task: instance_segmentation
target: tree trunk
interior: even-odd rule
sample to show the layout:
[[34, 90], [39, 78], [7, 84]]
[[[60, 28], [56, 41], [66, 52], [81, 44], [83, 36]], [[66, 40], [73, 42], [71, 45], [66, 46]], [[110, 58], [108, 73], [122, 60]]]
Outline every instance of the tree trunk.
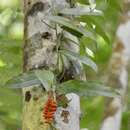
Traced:
[[[71, 6], [70, 5], [70, 3], [69, 3], [64, 0], [24, 0], [24, 12], [25, 16], [24, 23], [25, 27], [24, 28], [24, 36], [25, 40], [24, 53], [24, 67], [23, 67], [25, 72], [28, 71], [41, 68], [48, 68], [53, 71], [56, 67], [57, 59], [57, 54], [54, 50], [57, 43], [56, 42], [56, 36], [61, 30], [62, 29], [58, 29], [56, 33], [54, 29], [52, 28], [56, 26], [48, 20], [48, 16], [52, 15], [53, 14], [55, 10], [52, 10], [58, 7], [62, 9], [62, 8]], [[40, 87], [32, 86], [34, 87], [24, 88], [23, 91], [23, 123], [22, 130], [49, 130], [50, 128], [51, 127], [47, 124], [43, 122], [45, 122], [42, 116], [43, 112], [43, 108], [48, 98], [47, 93], [43, 88], [39, 86]], [[56, 126], [57, 130], [79, 130], [80, 103], [79, 98], [77, 95], [72, 93], [73, 94], [68, 94], [66, 95], [67, 97], [70, 101], [68, 106], [66, 109], [62, 108], [58, 108], [55, 116]], [[65, 123], [63, 117], [61, 117], [61, 113], [64, 111], [68, 111], [70, 113], [68, 119], [68, 123]], [[76, 49], [72, 47], [71, 49]]]
[[117, 35], [116, 40], [113, 47], [113, 51], [112, 56], [110, 61], [108, 70], [109, 70], [107, 74], [108, 74], [108, 78], [107, 81], [108, 85], [113, 87], [116, 88], [121, 91], [121, 98], [117, 98], [107, 99], [106, 104], [105, 114], [101, 128], [101, 130], [120, 130], [121, 126], [122, 113], [125, 103], [125, 95], [127, 91], [127, 86], [128, 74], [127, 69], [128, 61], [130, 58], [130, 18], [130, 1], [126, 0], [124, 0], [124, 10], [122, 15], [121, 22], [117, 30], [116, 37]]

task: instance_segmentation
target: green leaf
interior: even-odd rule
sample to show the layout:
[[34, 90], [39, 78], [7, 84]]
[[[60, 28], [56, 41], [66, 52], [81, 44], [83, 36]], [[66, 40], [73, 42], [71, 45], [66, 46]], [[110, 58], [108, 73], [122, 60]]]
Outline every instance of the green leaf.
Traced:
[[42, 84], [41, 83], [40, 80], [38, 80], [34, 72], [27, 72], [29, 73], [24, 73], [17, 76], [8, 81], [5, 85], [5, 86], [13, 88], [21, 88], [33, 86]]
[[106, 87], [102, 84], [98, 82], [92, 81], [85, 81], [75, 80], [72, 80], [65, 82], [61, 84], [58, 86], [58, 90], [61, 92], [64, 92], [66, 95], [66, 93], [70, 93], [72, 92], [77, 94], [81, 96], [101, 96], [112, 97], [116, 97], [120, 95], [118, 91], [117, 90], [110, 87]]
[[72, 21], [66, 18], [58, 16], [52, 16], [48, 17], [49, 21], [50, 19], [51, 21], [61, 25], [63, 26], [61, 27], [68, 31], [72, 34], [78, 36], [76, 37], [80, 37], [84, 35], [84, 36], [88, 37], [92, 37], [94, 35], [92, 33], [86, 30], [85, 29], [78, 26], [73, 22], [75, 21]]
[[86, 47], [84, 43], [80, 40], [80, 55], [82, 56], [86, 56]]
[[61, 50], [60, 52], [69, 57], [75, 60], [77, 60], [86, 65], [87, 65], [97, 72], [98, 69], [96, 64], [89, 58], [86, 56], [81, 56], [78, 54], [74, 52], [65, 50]]
[[79, 41], [77, 37], [71, 34], [72, 33], [65, 32], [64, 35], [64, 39], [67, 40], [71, 41], [76, 44], [79, 45]]
[[118, 11], [122, 11], [123, 9], [122, 10], [123, 6], [123, 1], [113, 0], [114, 1], [110, 0], [107, 0], [107, 4], [109, 4], [109, 8], [111, 8], [112, 10], [112, 8]]
[[54, 79], [54, 75], [51, 71], [47, 70], [43, 70], [45, 69], [41, 70], [36, 70], [35, 73], [37, 78], [39, 79], [46, 90], [46, 91], [50, 90], [51, 87], [53, 83]]
[[6, 9], [1, 13], [0, 14], [0, 24], [3, 24], [1, 25], [6, 26], [10, 24], [14, 13], [12, 9], [8, 8]]
[[93, 9], [89, 6], [79, 6], [81, 7], [71, 8], [66, 8], [60, 11], [59, 13], [66, 15], [72, 15], [76, 16], [89, 15], [103, 15], [103, 12], [99, 10]]
[[54, 74], [50, 71], [46, 70], [42, 69], [44, 70], [37, 70], [26, 73], [21, 74], [15, 77], [10, 80], [5, 84], [7, 87], [16, 88], [21, 88], [33, 86], [42, 84], [45, 88], [47, 91], [48, 91], [53, 83], [54, 79]]
[[110, 40], [106, 33], [104, 29], [104, 25], [100, 23], [104, 22], [103, 21], [103, 19], [98, 17], [99, 18], [95, 17], [88, 17], [90, 16], [87, 17], [83, 16], [78, 19], [81, 20], [86, 23], [87, 23], [88, 27], [89, 26], [95, 25], [95, 29], [94, 29], [96, 33], [102, 37], [103, 37], [104, 40], [108, 43], [110, 43]]
[[98, 22], [99, 21], [93, 18], [89, 18], [89, 21], [90, 19], [92, 23], [96, 25], [96, 29], [95, 27], [96, 33], [97, 33], [101, 36], [102, 36], [104, 40], [108, 43], [110, 43], [110, 42], [109, 38], [104, 30], [104, 29], [100, 23]]

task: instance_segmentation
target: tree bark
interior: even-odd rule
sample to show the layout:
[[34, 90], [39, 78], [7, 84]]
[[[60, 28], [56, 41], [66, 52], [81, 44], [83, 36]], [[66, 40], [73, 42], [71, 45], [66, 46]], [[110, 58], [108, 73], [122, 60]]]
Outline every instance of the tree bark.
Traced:
[[124, 0], [124, 10], [121, 18], [121, 22], [117, 30], [115, 43], [114, 43], [113, 47], [113, 51], [111, 59], [109, 64], [108, 71], [108, 77], [107, 81], [108, 85], [113, 87], [116, 88], [121, 91], [121, 96], [122, 97], [118, 98], [107, 99], [106, 104], [106, 106], [104, 118], [102, 123], [101, 130], [120, 130], [121, 126], [122, 112], [124, 108], [125, 102], [125, 95], [127, 91], [128, 74], [127, 69], [128, 61], [130, 58], [130, 44], [129, 46], [130, 40], [130, 1], [126, 0]]
[[[53, 9], [57, 7], [62, 8], [71, 6], [70, 5], [70, 4], [64, 0], [24, 0], [24, 12], [25, 16], [24, 23], [25, 27], [24, 28], [24, 34], [25, 41], [24, 52], [24, 72], [36, 69], [43, 68], [47, 68], [52, 71], [56, 68], [57, 58], [58, 57], [56, 52], [54, 51], [57, 43], [56, 42], [56, 34], [61, 32], [61, 29], [58, 29], [56, 33], [54, 28], [53, 30], [54, 24], [52, 23], [48, 20], [48, 16], [52, 15], [55, 11]], [[43, 122], [45, 122], [42, 116], [43, 110], [43, 108], [47, 100], [48, 96], [46, 91], [44, 91], [42, 87], [32, 86], [34, 87], [24, 88], [23, 91], [23, 123], [22, 130], [49, 130], [50, 128], [51, 127], [47, 124]], [[57, 130], [79, 130], [80, 105], [79, 96], [76, 96], [78, 95], [71, 93], [73, 94], [68, 94], [66, 95], [67, 97], [70, 101], [68, 106], [66, 109], [62, 108], [58, 108], [56, 112], [55, 118]], [[61, 113], [67, 110], [70, 114], [68, 119], [68, 123], [65, 123], [63, 117], [61, 117]], [[73, 50], [75, 51], [75, 47], [71, 46]], [[76, 51], [78, 50], [77, 48]]]

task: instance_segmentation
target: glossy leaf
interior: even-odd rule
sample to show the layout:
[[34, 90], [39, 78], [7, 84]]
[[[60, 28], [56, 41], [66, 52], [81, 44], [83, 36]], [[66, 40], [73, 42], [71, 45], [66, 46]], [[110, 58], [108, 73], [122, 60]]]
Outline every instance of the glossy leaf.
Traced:
[[78, 54], [74, 52], [65, 50], [61, 50], [63, 51], [59, 51], [68, 57], [72, 59], [77, 60], [86, 65], [87, 65], [97, 72], [98, 69], [96, 64], [89, 58], [86, 56], [81, 56]]
[[7, 82], [6, 85], [7, 87], [16, 88], [21, 88], [33, 86], [42, 84], [45, 88], [47, 91], [48, 91], [53, 83], [54, 77], [53, 73], [50, 71], [46, 70], [42, 69], [44, 70], [36, 70], [31, 72], [20, 74], [20, 75], [15, 77]]
[[94, 9], [93, 9], [89, 6], [79, 6], [81, 7], [71, 8], [66, 8], [60, 11], [61, 14], [68, 15], [80, 16], [83, 15], [103, 15], [102, 11], [101, 11]]
[[[83, 16], [78, 19], [84, 22], [91, 28], [93, 28], [91, 29], [95, 31], [95, 34], [97, 34], [101, 36], [101, 38], [102, 36], [104, 40], [108, 43], [110, 43], [110, 40], [108, 36], [105, 31], [104, 26], [105, 25], [100, 24], [104, 21], [102, 16], [101, 18], [97, 17], [99, 18], [96, 17], [93, 17], [89, 16], [91, 17], [87, 16]], [[95, 26], [94, 28], [92, 27]]]
[[65, 82], [59, 85], [58, 90], [65, 93], [69, 93], [73, 92], [81, 96], [100, 96], [115, 97], [120, 96], [119, 92], [116, 90], [110, 87], [106, 87], [102, 84], [98, 82], [92, 81], [85, 81], [75, 80], [72, 80]]
[[79, 42], [78, 38], [70, 33], [66, 32], [64, 34], [64, 39], [67, 40], [72, 41], [74, 43], [78, 45], [79, 43]]
[[97, 34], [98, 34], [103, 37], [103, 38], [108, 44], [110, 42], [109, 38], [104, 30], [105, 29], [101, 26], [103, 25], [100, 25], [99, 21], [93, 18], [88, 18], [90, 22], [91, 20], [92, 24], [96, 25], [95, 29]]
[[80, 37], [84, 35], [84, 36], [88, 37], [92, 37], [94, 35], [92, 33], [86, 30], [85, 29], [78, 26], [73, 22], [75, 21], [72, 21], [66, 18], [59, 16], [52, 16], [48, 17], [49, 21], [50, 19], [51, 21], [61, 25], [63, 26], [61, 27], [68, 31], [72, 34], [78, 36], [76, 37]]
[[5, 85], [5, 86], [13, 88], [21, 88], [33, 86], [42, 84], [41, 83], [41, 82], [36, 76], [34, 72], [30, 72], [28, 73], [24, 73], [17, 76], [8, 81]]

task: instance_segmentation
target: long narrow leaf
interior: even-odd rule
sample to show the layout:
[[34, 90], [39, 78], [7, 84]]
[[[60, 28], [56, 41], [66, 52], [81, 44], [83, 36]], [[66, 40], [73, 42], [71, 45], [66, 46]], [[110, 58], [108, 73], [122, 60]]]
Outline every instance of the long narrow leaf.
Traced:
[[40, 79], [39, 81], [38, 79], [35, 75], [35, 73], [33, 72], [29, 72], [27, 73], [21, 74], [15, 77], [14, 77], [5, 84], [5, 86], [13, 88], [21, 88], [28, 87], [38, 85], [42, 84], [41, 83]]
[[106, 42], [109, 43], [110, 43], [110, 40], [106, 33], [104, 29], [100, 23], [100, 21], [99, 20], [95, 18], [89, 18], [91, 17], [87, 18], [87, 20], [89, 20], [92, 24], [96, 25], [95, 29], [96, 33], [103, 37]]
[[95, 71], [97, 72], [98, 69], [96, 64], [89, 58], [86, 56], [81, 56], [78, 54], [74, 52], [65, 50], [64, 50], [60, 51], [60, 52], [69, 57], [73, 59], [78, 60], [82, 63], [89, 66], [90, 67]]
[[91, 37], [94, 35], [92, 33], [88, 31], [83, 28], [81, 28], [76, 25], [75, 24], [74, 22], [66, 18], [59, 16], [52, 16], [48, 17], [49, 21], [50, 19], [51, 21], [61, 25], [63, 26], [61, 27], [68, 31], [74, 35], [78, 36], [79, 37], [83, 36], [83, 35], [87, 37]]
[[72, 92], [76, 93], [81, 96], [103, 96], [112, 97], [116, 97], [120, 95], [118, 91], [110, 87], [106, 87], [102, 84], [98, 82], [92, 81], [91, 82], [87, 81], [71, 80], [66, 82], [65, 82], [59, 85], [58, 90], [65, 93], [70, 93]]
[[94, 9], [92, 10], [90, 6], [80, 6], [82, 7], [70, 8], [66, 8], [60, 11], [61, 14], [70, 15], [78, 16], [85, 15], [103, 15], [102, 11]]

